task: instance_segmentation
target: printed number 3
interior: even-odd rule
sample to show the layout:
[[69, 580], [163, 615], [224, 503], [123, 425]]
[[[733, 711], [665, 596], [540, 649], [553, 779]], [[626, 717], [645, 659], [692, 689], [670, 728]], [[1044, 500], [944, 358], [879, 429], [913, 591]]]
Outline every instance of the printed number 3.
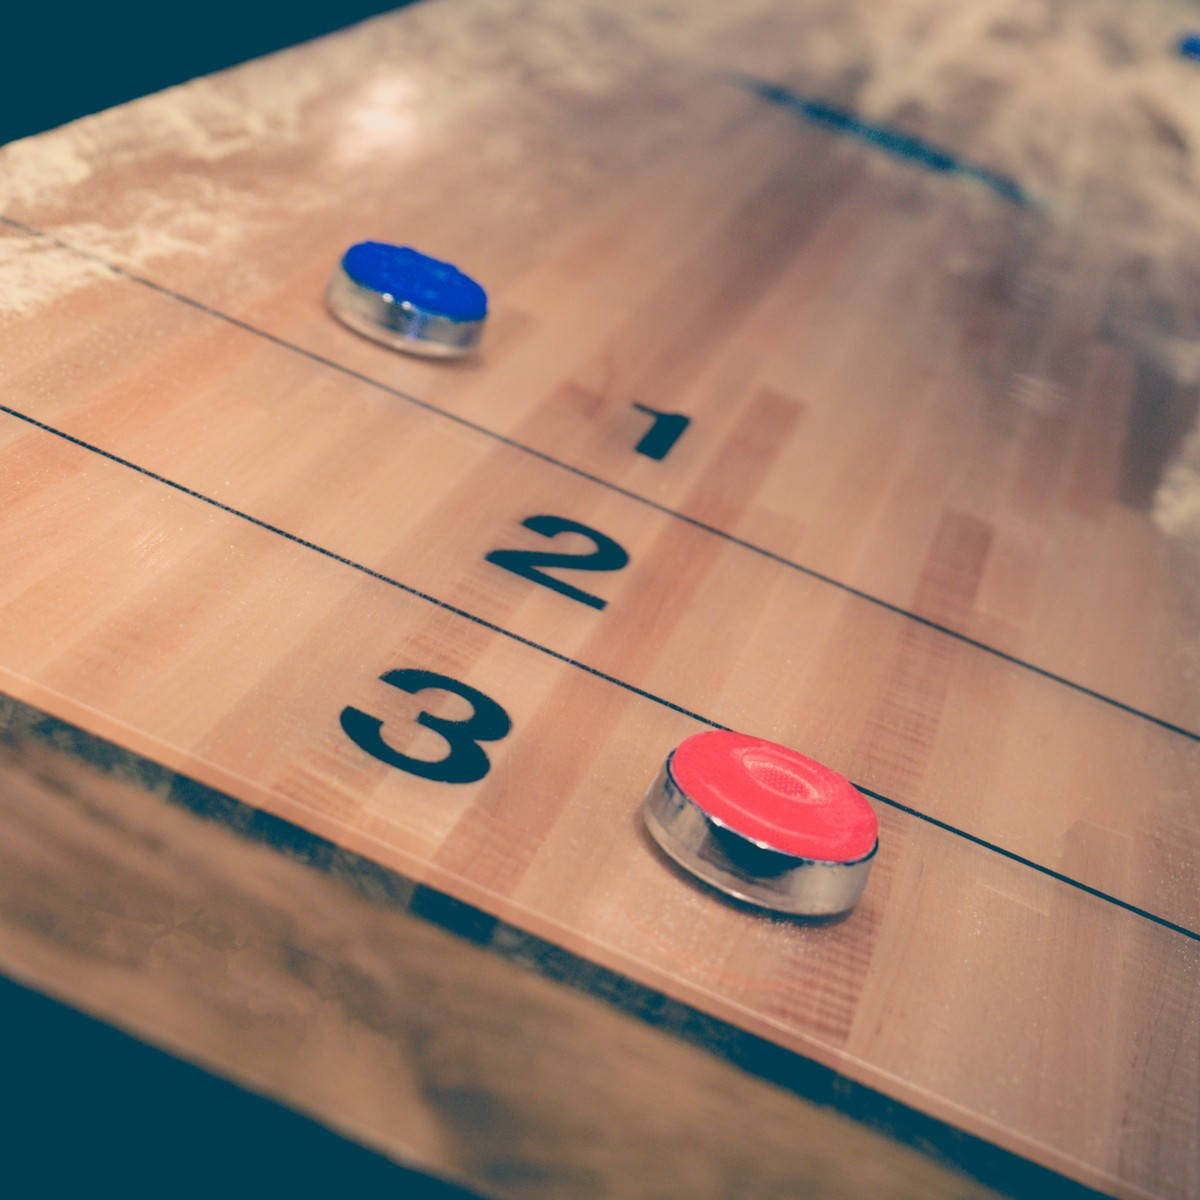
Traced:
[[395, 750], [382, 739], [382, 721], [352, 707], [343, 709], [339, 720], [345, 733], [364, 751], [387, 764], [422, 778], [447, 783], [473, 783], [485, 777], [491, 764], [479, 743], [502, 739], [511, 731], [511, 719], [500, 705], [481, 692], [448, 676], [420, 669], [397, 669], [381, 675], [382, 681], [411, 694], [433, 689], [447, 691], [463, 697], [473, 706], [472, 716], [464, 720], [451, 720], [422, 712], [416, 718], [418, 723], [438, 733], [448, 744], [448, 755], [433, 761], [413, 758]]

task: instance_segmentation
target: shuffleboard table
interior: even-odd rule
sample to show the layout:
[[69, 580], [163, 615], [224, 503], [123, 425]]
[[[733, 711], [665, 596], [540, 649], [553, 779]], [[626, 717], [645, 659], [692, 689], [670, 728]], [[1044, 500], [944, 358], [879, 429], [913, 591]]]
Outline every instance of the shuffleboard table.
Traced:
[[[1200, 1193], [1200, 71], [1173, 48], [1197, 10], [1181, 0], [893, 0], [597, 0], [433, 0], [0, 148], [0, 873], [0, 972], [454, 1185], [502, 1195], [1111, 1195], [1177, 1200]], [[673, 746], [715, 727], [789, 744], [851, 778], [877, 812], [881, 847], [862, 901], [840, 921], [794, 920], [728, 901], [671, 866], [645, 834], [641, 801]], [[404, 245], [456, 264], [486, 286], [491, 307], [479, 352], [456, 362], [396, 353], [333, 319], [324, 291], [347, 246], [368, 239]]]

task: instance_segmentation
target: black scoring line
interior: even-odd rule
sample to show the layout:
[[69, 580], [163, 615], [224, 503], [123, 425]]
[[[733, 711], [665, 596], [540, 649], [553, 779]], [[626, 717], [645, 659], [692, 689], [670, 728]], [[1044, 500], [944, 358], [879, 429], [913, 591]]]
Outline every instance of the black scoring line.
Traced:
[[1, 403], [0, 411], [114, 463], [286, 540], [431, 604], [599, 678], [671, 709], [682, 715], [719, 729], [727, 728], [699, 714], [514, 632], [486, 619], [264, 520], [234, 507]]
[[96, 254], [71, 245], [47, 233], [0, 214], [0, 223], [47, 241], [71, 253], [103, 265], [117, 275], [342, 374], [534, 458], [625, 497], [641, 505], [852, 596], [1115, 709], [1194, 742], [1200, 742], [1200, 733], [1161, 717], [998, 648], [944, 624], [716, 527], [434, 404], [404, 392], [359, 371], [225, 313], [191, 297], [111, 263]]
[[[0, 403], [0, 412], [245, 522], [482, 627], [658, 705], [713, 729], [728, 731], [728, 726], [526, 637], [327, 548], [234, 507], [10, 407]], [[872, 789], [856, 784], [860, 791], [887, 806], [1158, 925], [1198, 942], [1200, 933], [1137, 906], [923, 812]]]
[[880, 802], [1007, 859], [1051, 878], [1195, 941], [1200, 941], [1200, 933], [1087, 884], [1079, 880], [909, 806], [855, 782], [858, 790]]

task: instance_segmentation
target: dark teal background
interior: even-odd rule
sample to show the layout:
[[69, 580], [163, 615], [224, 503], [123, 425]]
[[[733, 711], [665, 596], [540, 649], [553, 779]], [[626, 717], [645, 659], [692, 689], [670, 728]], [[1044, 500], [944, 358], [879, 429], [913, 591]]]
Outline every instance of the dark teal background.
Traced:
[[3, 1065], [3, 1098], [0, 1102], [0, 1188], [12, 1200], [175, 1200], [192, 1197], [304, 1200], [309, 1197], [357, 1200], [481, 1200], [475, 1193], [410, 1169], [343, 1138], [297, 1112], [239, 1088], [0, 976], [0, 1061]]
[[0, 143], [27, 136], [151, 92], [320, 35], [405, 4], [406, 0], [320, 0], [292, 5], [241, 0], [210, 0], [206, 3], [151, 3], [147, 0], [98, 0], [57, 5], [30, 0], [11, 0], [0, 23]]

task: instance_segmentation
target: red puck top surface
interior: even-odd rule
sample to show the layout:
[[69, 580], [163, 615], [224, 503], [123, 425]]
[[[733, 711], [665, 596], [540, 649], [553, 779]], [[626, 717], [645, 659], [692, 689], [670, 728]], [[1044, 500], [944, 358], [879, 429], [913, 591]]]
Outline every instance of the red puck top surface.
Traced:
[[788, 747], [750, 736], [721, 730], [695, 734], [677, 746], [670, 761], [669, 771], [678, 788], [709, 817], [739, 835], [788, 855], [821, 861], [848, 863], [867, 857], [875, 847], [878, 834], [877, 817], [867, 800], [840, 774]]

